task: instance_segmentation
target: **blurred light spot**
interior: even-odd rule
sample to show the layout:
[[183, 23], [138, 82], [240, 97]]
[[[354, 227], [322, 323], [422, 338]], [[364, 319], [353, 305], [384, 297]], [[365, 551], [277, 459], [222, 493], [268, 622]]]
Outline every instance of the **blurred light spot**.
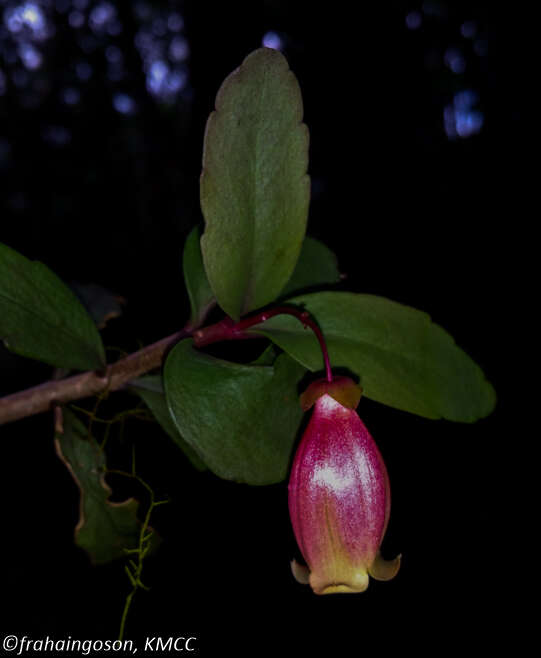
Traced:
[[[188, 88], [188, 74], [183, 64], [188, 59], [190, 52], [189, 43], [181, 32], [185, 22], [179, 12], [169, 12], [156, 8], [145, 2], [137, 2], [134, 6], [134, 11], [141, 24], [134, 38], [134, 42], [143, 62], [143, 69], [146, 75], [146, 88], [149, 94], [161, 102], [172, 103], [181, 95], [185, 94]], [[170, 35], [171, 31], [178, 34]]]
[[136, 104], [134, 100], [128, 95], [124, 93], [115, 93], [113, 97], [113, 106], [115, 110], [121, 114], [126, 115], [131, 115], [135, 113], [136, 109]]
[[57, 146], [64, 146], [68, 144], [71, 140], [71, 134], [68, 129], [62, 126], [56, 125], [51, 125], [46, 127], [42, 131], [42, 136], [45, 141], [52, 145]]
[[19, 54], [24, 65], [28, 70], [34, 70], [38, 69], [41, 65], [43, 59], [41, 53], [31, 44], [22, 42], [19, 47]]
[[466, 63], [464, 58], [461, 52], [456, 48], [448, 48], [445, 53], [444, 58], [445, 63], [452, 72], [456, 74], [460, 74], [464, 72], [466, 67]]
[[107, 24], [115, 19], [116, 15], [116, 10], [114, 6], [108, 2], [103, 2], [94, 7], [90, 13], [89, 18], [90, 27], [95, 31], [100, 31], [106, 28]]
[[460, 28], [460, 31], [463, 37], [470, 39], [474, 37], [477, 31], [477, 26], [474, 20], [468, 20], [463, 23]]
[[411, 30], [415, 30], [421, 27], [422, 21], [422, 14], [418, 11], [410, 11], [406, 16], [405, 20], [407, 28]]
[[480, 111], [472, 110], [474, 111], [462, 112], [456, 112], [456, 130], [459, 136], [463, 138], [476, 134], [481, 131], [484, 119], [483, 115]]
[[77, 76], [80, 80], [85, 81], [89, 80], [92, 75], [93, 70], [91, 65], [87, 62], [83, 60], [76, 64], [76, 72]]
[[473, 48], [476, 55], [481, 56], [486, 56], [488, 53], [488, 43], [486, 39], [477, 39], [474, 43], [474, 44]]
[[50, 34], [52, 29], [47, 23], [45, 15], [41, 7], [36, 2], [25, 2], [16, 6], [6, 9], [4, 13], [4, 24], [9, 31], [16, 36], [19, 35], [39, 41], [46, 39]]
[[184, 22], [182, 16], [177, 13], [171, 13], [168, 18], [167, 23], [169, 30], [173, 32], [177, 32], [182, 30], [184, 26]]
[[85, 22], [85, 17], [83, 13], [79, 11], [72, 11], [69, 15], [68, 19], [69, 25], [73, 28], [79, 28], [83, 26]]
[[156, 60], [151, 65], [147, 75], [147, 88], [153, 93], [157, 95], [159, 94], [169, 71], [168, 65], [162, 60]]
[[189, 47], [186, 39], [181, 36], [175, 36], [171, 41], [169, 48], [169, 56], [172, 61], [180, 62], [184, 60], [188, 57], [189, 53]]
[[173, 71], [168, 77], [166, 81], [166, 86], [168, 93], [175, 94], [183, 90], [186, 85], [187, 81], [187, 74], [183, 71]]
[[479, 94], [473, 90], [463, 90], [456, 93], [453, 99], [453, 103], [448, 105], [444, 109], [444, 129], [449, 139], [455, 139], [456, 137], [465, 138], [469, 137], [480, 132], [484, 122], [484, 116], [482, 112], [474, 107], [479, 100]]
[[79, 90], [73, 87], [67, 87], [62, 92], [62, 99], [65, 104], [71, 106], [77, 105], [79, 103], [81, 94]]
[[281, 37], [276, 32], [272, 31], [267, 31], [264, 35], [262, 39], [262, 45], [265, 47], [277, 50], [281, 50], [283, 47], [283, 42]]
[[25, 3], [20, 8], [20, 14], [22, 19], [25, 24], [36, 30], [42, 29], [45, 24], [45, 19], [42, 11], [40, 7], [34, 3]]
[[114, 64], [122, 63], [123, 59], [122, 51], [118, 47], [111, 45], [106, 48], [105, 53], [107, 59], [109, 63]]
[[170, 69], [169, 65], [162, 60], [157, 60], [152, 65], [147, 75], [147, 89], [155, 97], [164, 102], [171, 102], [177, 94], [185, 89], [188, 79], [187, 73], [179, 69]]
[[82, 10], [86, 9], [89, 3], [89, 0], [73, 0], [73, 5], [75, 9]]
[[36, 3], [28, 2], [5, 11], [4, 21], [10, 32], [19, 33], [25, 26], [33, 31], [37, 31], [43, 29], [45, 25], [45, 18], [41, 9]]

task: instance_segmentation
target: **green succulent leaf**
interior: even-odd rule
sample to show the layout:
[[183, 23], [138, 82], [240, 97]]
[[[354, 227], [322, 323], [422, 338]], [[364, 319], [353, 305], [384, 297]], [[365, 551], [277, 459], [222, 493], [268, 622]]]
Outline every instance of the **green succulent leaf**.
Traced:
[[102, 368], [105, 364], [105, 356], [102, 341], [95, 323], [73, 291], [66, 285], [48, 268], [40, 262], [32, 261], [0, 242], [0, 337], [8, 349], [23, 356], [39, 360], [59, 368], [82, 370]]
[[[493, 387], [486, 379], [480, 367], [459, 347], [445, 330], [433, 323], [426, 313], [384, 298], [371, 295], [340, 292], [322, 292], [292, 298], [289, 302], [304, 308], [314, 316], [325, 337], [333, 367], [344, 367], [359, 376], [364, 396], [390, 406], [429, 418], [443, 418], [455, 421], [472, 422], [490, 414], [495, 405], [496, 397]], [[288, 316], [277, 316], [251, 330], [267, 337], [310, 370], [317, 371], [323, 368], [321, 350], [312, 332], [306, 331], [296, 319]]]
[[182, 267], [184, 274], [184, 280], [190, 301], [191, 312], [189, 325], [192, 327], [199, 327], [203, 323], [209, 312], [216, 303], [216, 298], [208, 280], [203, 263], [203, 257], [201, 254], [201, 245], [200, 241], [201, 237], [199, 227], [195, 226], [190, 232], [184, 245], [184, 253], [182, 259]]
[[211, 286], [222, 309], [234, 319], [275, 299], [290, 278], [297, 262], [306, 228], [311, 183], [307, 174], [308, 158], [308, 128], [302, 123], [303, 107], [299, 85], [282, 54], [272, 49], [262, 48], [251, 53], [237, 70], [227, 77], [217, 94], [215, 111], [210, 115], [206, 128], [200, 189], [201, 206], [206, 226], [201, 242], [204, 265]]
[[208, 313], [216, 303], [214, 293], [210, 285], [204, 268], [201, 251], [200, 240], [200, 230], [198, 226], [195, 226], [188, 236], [185, 243], [183, 255], [183, 271], [185, 283], [189, 297], [191, 309], [190, 327], [199, 327], [205, 319]]
[[280, 351], [273, 343], [269, 343], [262, 353], [256, 359], [251, 362], [251, 365], [271, 366], [275, 364], [274, 363]]
[[206, 470], [206, 466], [191, 446], [182, 438], [170, 413], [167, 404], [162, 384], [162, 377], [159, 375], [150, 375], [130, 381], [130, 389], [140, 397], [145, 403], [157, 421], [166, 433], [185, 454], [194, 467], [200, 471]]
[[[140, 524], [137, 518], [139, 504], [133, 497], [121, 503], [109, 502], [111, 490], [105, 480], [106, 459], [103, 452], [93, 437], [89, 436], [87, 429], [75, 415], [67, 409], [63, 409], [62, 431], [57, 430], [55, 440], [57, 454], [67, 467], [80, 490], [80, 516], [75, 531], [75, 544], [85, 550], [94, 564], [102, 564], [126, 556], [126, 550], [132, 550], [138, 546], [140, 531]], [[154, 535], [151, 546], [155, 547], [159, 541], [158, 535]]]
[[187, 339], [177, 344], [170, 353], [164, 368], [164, 383], [169, 408], [180, 433], [201, 456], [212, 471], [222, 478], [255, 485], [271, 484], [282, 481], [286, 476], [291, 452], [302, 417], [302, 411], [298, 400], [297, 385], [305, 370], [301, 365], [283, 353], [272, 365], [243, 365], [220, 360], [193, 348], [191, 339]]
[[290, 279], [279, 296], [284, 297], [319, 286], [336, 284], [340, 281], [341, 277], [336, 256], [325, 244], [307, 235], [304, 240], [298, 262]]

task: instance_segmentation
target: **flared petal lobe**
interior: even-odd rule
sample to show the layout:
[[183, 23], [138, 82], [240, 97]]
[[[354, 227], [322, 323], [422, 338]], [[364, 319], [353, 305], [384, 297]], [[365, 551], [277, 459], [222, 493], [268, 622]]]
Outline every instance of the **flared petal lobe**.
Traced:
[[[300, 549], [310, 571], [310, 584], [317, 594], [364, 591], [368, 585], [368, 575], [372, 566], [382, 561], [378, 553], [387, 526], [390, 509], [390, 489], [386, 468], [378, 448], [355, 410], [344, 406], [327, 393], [316, 399], [314, 411], [294, 459], [289, 484], [289, 510], [294, 532]], [[399, 560], [394, 569], [393, 575], [398, 570]]]

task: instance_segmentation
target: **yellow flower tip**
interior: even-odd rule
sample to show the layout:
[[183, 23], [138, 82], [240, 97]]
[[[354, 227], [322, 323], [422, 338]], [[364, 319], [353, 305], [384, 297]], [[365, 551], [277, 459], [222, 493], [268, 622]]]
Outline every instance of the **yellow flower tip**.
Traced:
[[320, 578], [313, 571], [310, 575], [310, 584], [315, 594], [321, 595], [339, 593], [357, 593], [364, 592], [367, 588], [369, 584], [369, 577], [365, 570], [359, 570], [351, 575], [347, 582], [329, 582]]
[[379, 552], [378, 553], [373, 563], [369, 568], [368, 572], [375, 580], [384, 581], [390, 580], [396, 576], [400, 568], [402, 555], [400, 554], [392, 560], [384, 560]]

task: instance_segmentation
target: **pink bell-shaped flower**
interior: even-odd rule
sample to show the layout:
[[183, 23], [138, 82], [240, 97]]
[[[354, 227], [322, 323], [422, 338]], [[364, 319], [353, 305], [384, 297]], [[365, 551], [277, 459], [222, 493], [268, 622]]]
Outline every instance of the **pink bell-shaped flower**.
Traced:
[[300, 550], [308, 566], [304, 567], [294, 561], [291, 567], [298, 582], [309, 583], [316, 594], [362, 592], [368, 587], [369, 575], [378, 580], [391, 580], [400, 568], [400, 556], [391, 561], [384, 561], [379, 551], [387, 526], [390, 512], [390, 486], [386, 468], [377, 446], [355, 410], [361, 395], [361, 390], [350, 378], [338, 377], [331, 382], [319, 381], [312, 383], [301, 397], [301, 403], [305, 411], [315, 404], [314, 411], [294, 458], [289, 485], [289, 508], [292, 525]]

